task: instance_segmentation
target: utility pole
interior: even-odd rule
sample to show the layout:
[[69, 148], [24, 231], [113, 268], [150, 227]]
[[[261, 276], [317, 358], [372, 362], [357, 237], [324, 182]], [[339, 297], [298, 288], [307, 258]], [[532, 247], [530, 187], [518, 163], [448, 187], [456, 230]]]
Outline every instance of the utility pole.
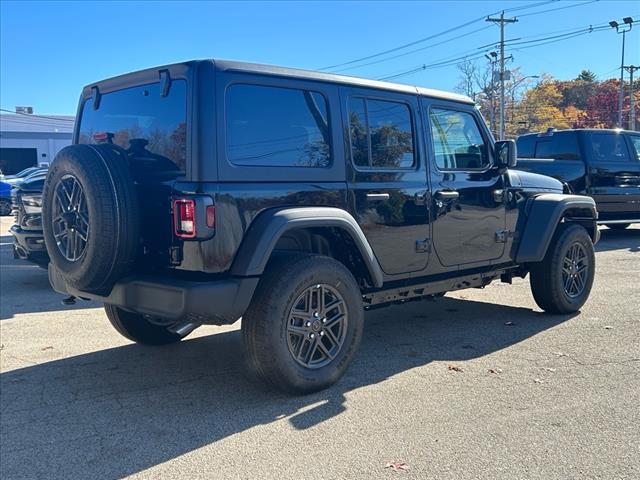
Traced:
[[624, 68], [625, 46], [625, 37], [627, 32], [631, 30], [634, 22], [633, 17], [627, 17], [623, 18], [623, 26], [616, 21], [610, 21], [609, 24], [611, 27], [616, 29], [616, 33], [622, 33], [622, 50], [620, 72], [620, 83], [618, 107], [618, 128], [622, 128], [623, 124], [623, 113], [624, 87]]
[[497, 61], [498, 54], [493, 51], [485, 56], [489, 61], [491, 68], [491, 80], [489, 89], [490, 111], [490, 129], [492, 134], [496, 135], [495, 120], [495, 72], [495, 68]]
[[505, 133], [505, 72], [504, 37], [504, 28], [506, 23], [514, 23], [518, 21], [515, 17], [507, 19], [504, 16], [504, 11], [502, 11], [500, 17], [487, 17], [486, 21], [499, 24], [500, 28], [500, 118], [499, 139], [504, 141]]
[[640, 69], [640, 66], [628, 65], [630, 66], [623, 66], [624, 69], [629, 72], [630, 76], [630, 109], [629, 130], [634, 131], [636, 130], [635, 115], [634, 85], [633, 81], [634, 72]]

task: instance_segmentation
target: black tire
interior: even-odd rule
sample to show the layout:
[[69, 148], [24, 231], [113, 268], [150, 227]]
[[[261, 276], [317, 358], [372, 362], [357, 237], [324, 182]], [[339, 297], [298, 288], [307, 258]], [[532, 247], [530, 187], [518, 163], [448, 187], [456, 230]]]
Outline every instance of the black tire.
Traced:
[[631, 224], [629, 223], [620, 223], [616, 224], [605, 224], [609, 229], [616, 230], [623, 230], [628, 228]]
[[[269, 385], [284, 391], [297, 394], [314, 392], [332, 385], [344, 374], [358, 347], [362, 336], [364, 313], [360, 290], [354, 277], [343, 264], [331, 258], [316, 255], [294, 254], [269, 263], [248, 310], [242, 318], [242, 334], [244, 346], [250, 368]], [[307, 290], [322, 286], [340, 297], [344, 306], [344, 326], [339, 326], [341, 342], [336, 343], [334, 355], [326, 358], [327, 363], [321, 366], [307, 367], [298, 362], [290, 349], [291, 335], [288, 328], [295, 303]], [[335, 338], [327, 333], [326, 337], [316, 337], [316, 344]], [[300, 336], [300, 342], [307, 338]], [[311, 339], [308, 345], [311, 350]]]
[[[83, 291], [100, 293], [109, 291], [115, 281], [128, 273], [135, 259], [138, 243], [139, 208], [134, 185], [127, 166], [126, 154], [113, 145], [73, 145], [60, 150], [50, 168], [43, 194], [43, 228], [46, 246], [51, 261], [69, 286]], [[56, 241], [53, 222], [57, 218], [59, 229], [61, 215], [57, 203], [63, 204], [58, 198], [54, 203], [54, 197], [62, 182], [70, 179], [77, 184], [84, 199], [83, 207], [88, 218], [83, 220], [86, 225], [86, 240], [80, 256], [69, 260]]]
[[104, 306], [107, 317], [114, 328], [123, 336], [128, 339], [137, 343], [148, 345], [165, 345], [179, 342], [183, 337], [176, 333], [169, 330], [167, 326], [152, 323], [142, 315], [124, 310], [116, 306], [105, 304]]
[[[588, 299], [593, 283], [595, 272], [595, 255], [592, 241], [586, 230], [580, 225], [568, 223], [559, 225], [549, 246], [543, 261], [532, 265], [530, 271], [530, 284], [535, 301], [540, 308], [549, 313], [566, 314], [578, 311]], [[568, 260], [572, 248], [584, 254], [583, 259], [571, 266], [572, 261]], [[586, 265], [584, 275], [580, 281], [580, 285], [574, 284], [571, 275], [578, 276], [582, 265]], [[563, 267], [569, 270], [563, 273]]]
[[6, 199], [0, 199], [0, 216], [7, 216], [11, 215], [12, 210], [12, 206], [11, 201], [10, 201]]

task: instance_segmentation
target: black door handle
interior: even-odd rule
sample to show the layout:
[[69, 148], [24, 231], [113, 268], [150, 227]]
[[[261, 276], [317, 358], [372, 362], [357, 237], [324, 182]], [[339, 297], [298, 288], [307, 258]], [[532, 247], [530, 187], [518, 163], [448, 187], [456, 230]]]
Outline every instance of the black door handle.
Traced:
[[366, 197], [368, 201], [384, 201], [389, 200], [390, 196], [388, 193], [368, 193], [367, 192]]
[[459, 198], [459, 192], [452, 190], [440, 190], [435, 193], [435, 197], [438, 199], [454, 200]]

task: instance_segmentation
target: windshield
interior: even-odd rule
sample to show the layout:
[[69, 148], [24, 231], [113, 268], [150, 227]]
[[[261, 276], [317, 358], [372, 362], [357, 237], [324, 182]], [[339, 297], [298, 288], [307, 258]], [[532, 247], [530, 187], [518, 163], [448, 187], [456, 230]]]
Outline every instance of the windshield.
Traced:
[[144, 166], [146, 170], [184, 172], [186, 163], [186, 80], [173, 80], [167, 96], [162, 97], [160, 83], [152, 84], [120, 90], [102, 95], [98, 110], [93, 109], [94, 99], [90, 98], [84, 103], [79, 131], [78, 143], [84, 144], [113, 143], [125, 149], [131, 158], [138, 161], [138, 167]]

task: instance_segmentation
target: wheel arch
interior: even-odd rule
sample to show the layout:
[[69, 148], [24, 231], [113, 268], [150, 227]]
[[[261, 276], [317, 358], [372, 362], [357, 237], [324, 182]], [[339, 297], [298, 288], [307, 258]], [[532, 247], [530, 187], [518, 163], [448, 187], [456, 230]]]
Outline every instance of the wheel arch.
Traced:
[[595, 202], [591, 197], [576, 195], [554, 194], [541, 194], [529, 200], [525, 209], [527, 217], [524, 229], [520, 237], [520, 241], [515, 259], [517, 263], [539, 262], [543, 260], [558, 225], [563, 222], [577, 223], [586, 229], [594, 244], [598, 241], [599, 237], [597, 226], [598, 215]]
[[354, 218], [347, 211], [333, 207], [296, 207], [273, 209], [263, 212], [253, 221], [236, 255], [231, 268], [231, 274], [237, 276], [257, 276], [262, 274], [274, 252], [282, 250], [303, 251], [328, 255], [344, 263], [361, 283], [376, 287], [383, 286], [383, 272], [364, 234]]

